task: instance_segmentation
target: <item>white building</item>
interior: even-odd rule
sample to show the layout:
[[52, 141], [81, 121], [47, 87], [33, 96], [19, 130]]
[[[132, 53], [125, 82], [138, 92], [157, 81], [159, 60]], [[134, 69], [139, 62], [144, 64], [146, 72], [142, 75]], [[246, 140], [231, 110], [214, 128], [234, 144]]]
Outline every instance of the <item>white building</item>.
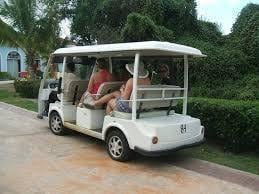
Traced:
[[14, 77], [18, 77], [18, 73], [21, 72], [26, 71], [26, 56], [23, 50], [19, 48], [15, 48], [11, 47], [0, 46], [0, 72], [7, 72]]
[[[13, 77], [18, 77], [19, 73], [20, 72], [24, 72], [28, 70], [27, 68], [26, 61], [26, 56], [24, 52], [21, 48], [17, 48], [4, 46], [0, 46], [0, 72], [7, 72]], [[35, 63], [39, 65], [40, 70], [42, 71], [43, 65], [46, 61], [46, 60], [39, 58], [35, 60]]]

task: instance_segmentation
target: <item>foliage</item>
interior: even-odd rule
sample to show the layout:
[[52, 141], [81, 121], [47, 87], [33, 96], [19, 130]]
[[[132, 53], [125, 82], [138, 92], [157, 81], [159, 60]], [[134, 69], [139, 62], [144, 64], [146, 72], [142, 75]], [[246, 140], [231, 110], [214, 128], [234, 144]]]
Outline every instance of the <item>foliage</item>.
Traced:
[[0, 80], [9, 80], [13, 79], [11, 75], [9, 73], [5, 72], [0, 72]]
[[216, 99], [196, 98], [190, 98], [188, 105], [188, 114], [197, 118], [200, 118], [202, 123], [205, 127], [206, 131], [205, 135], [210, 139], [216, 140], [220, 140], [224, 145], [225, 149], [235, 152], [239, 152], [249, 150], [254, 150], [259, 149], [259, 102], [249, 102], [229, 100]]
[[148, 17], [147, 16], [143, 16], [137, 13], [131, 13], [127, 18], [127, 22], [122, 32], [123, 40], [126, 42], [149, 41], [147, 40], [157, 40], [159, 39], [158, 36], [157, 28], [153, 21]]
[[258, 53], [259, 47], [259, 5], [257, 4], [251, 4], [251, 3], [249, 4], [243, 8], [239, 16], [234, 24], [232, 30], [232, 34], [231, 32], [229, 40], [230, 39], [228, 43], [233, 47], [237, 47], [249, 56], [249, 62], [253, 64], [259, 73], [258, 61], [259, 59], [259, 51]]
[[[84, 1], [78, 0], [74, 9], [74, 13], [72, 23], [72, 32], [80, 44], [90, 44], [96, 40], [100, 43], [115, 42], [120, 42], [123, 40], [128, 40], [128, 38], [122, 37], [120, 36], [125, 34], [125, 29], [133, 28], [133, 23], [135, 20], [137, 30], [134, 36], [139, 37], [140, 34], [146, 31], [147, 25], [151, 25], [153, 31], [151, 37], [155, 37], [158, 40], [165, 40], [169, 41], [172, 40], [171, 35], [174, 34], [182, 34], [186, 32], [192, 33], [193, 32], [197, 32], [197, 21], [196, 4], [194, 0], [129, 0], [97, 0], [99, 1], [87, 0]], [[146, 40], [150, 39], [150, 31], [145, 38], [144, 36], [141, 40]], [[137, 24], [142, 24], [143, 21], [144, 26]], [[169, 31], [169, 35], [165, 34]], [[154, 30], [155, 27], [158, 30]]]
[[160, 41], [165, 41], [174, 42], [175, 40], [175, 35], [173, 31], [163, 26], [157, 26], [157, 30], [158, 36]]
[[95, 40], [95, 26], [98, 24], [95, 24], [95, 14], [99, 1], [93, 0], [85, 1], [81, 1], [77, 0], [77, 5], [78, 6], [74, 7], [74, 13], [72, 16], [73, 21], [71, 27], [71, 33], [75, 35], [75, 33], [77, 37], [74, 37], [80, 44], [89, 44]]
[[243, 79], [237, 80], [234, 82], [226, 82], [223, 87], [215, 86], [211, 88], [210, 88], [206, 86], [197, 86], [191, 87], [190, 95], [193, 96], [197, 96], [199, 97], [204, 96], [212, 98], [218, 98], [242, 100], [259, 100], [259, 77], [258, 75], [248, 74], [250, 75], [246, 75]]
[[44, 56], [48, 55], [55, 47], [59, 44], [58, 39], [60, 29], [59, 28], [59, 23], [62, 17], [59, 10], [62, 0], [55, 1], [39, 0], [10, 0], [4, 2], [0, 4], [0, 15], [2, 19], [0, 19], [0, 26], [1, 30], [0, 34], [0, 38], [3, 42], [5, 44], [12, 46], [19, 47], [23, 49], [26, 55], [27, 64], [31, 67], [34, 63], [35, 58], [39, 55]]
[[187, 149], [178, 152], [178, 154], [182, 154], [181, 155], [177, 155], [177, 159], [178, 158], [182, 155], [184, 156], [189, 157], [196, 158], [227, 166], [236, 169], [252, 173], [259, 175], [259, 156], [252, 152], [235, 154], [229, 152], [223, 151], [222, 146], [216, 145], [208, 140], [206, 143], [200, 146]]
[[[233, 82], [242, 78], [242, 75], [252, 71], [249, 66], [246, 55], [241, 51], [237, 49], [232, 49], [222, 46], [220, 47], [207, 42], [196, 40], [190, 37], [184, 37], [176, 41], [182, 44], [193, 46], [200, 49], [203, 53], [207, 55], [207, 57], [200, 59], [196, 59], [190, 62], [190, 70], [189, 68], [190, 76], [190, 82], [193, 86], [197, 86], [211, 88], [216, 87], [224, 87], [227, 82]], [[183, 72], [181, 65], [178, 69], [179, 72]]]
[[34, 102], [28, 99], [21, 98], [18, 94], [13, 91], [11, 91], [0, 88], [0, 101], [3, 102], [10, 104], [36, 112], [37, 110], [37, 103]]
[[257, 14], [259, 9], [259, 5], [250, 3], [251, 4], [247, 4], [241, 11], [236, 21], [233, 25], [232, 30], [232, 35], [241, 35], [242, 31], [246, 26], [247, 25], [247, 21], [251, 18], [256, 14]]
[[197, 36], [199, 39], [204, 41], [209, 42], [212, 44], [216, 44], [218, 45], [223, 43], [224, 41], [222, 36], [222, 32], [220, 31], [219, 27], [216, 23], [212, 23], [207, 21], [199, 20], [198, 22], [198, 26], [199, 32]]
[[15, 80], [14, 85], [16, 92], [20, 94], [22, 97], [29, 98], [37, 98], [38, 96], [39, 89], [40, 85], [40, 80], [32, 80], [25, 78], [20, 79], [22, 80]]
[[[246, 76], [250, 74], [257, 74], [259, 71], [258, 59], [259, 53], [259, 28], [258, 9], [259, 5], [253, 4], [249, 4], [244, 7], [233, 26], [232, 33], [227, 36], [223, 36], [218, 25], [207, 21], [197, 19], [196, 0], [100, 0], [96, 1], [92, 0], [76, 0], [72, 22], [72, 31], [80, 44], [90, 44], [97, 41], [99, 43], [108, 43], [128, 41], [133, 41], [156, 40], [174, 42], [191, 46], [199, 49], [208, 57], [201, 59], [195, 59], [190, 66], [190, 84], [196, 89], [195, 94], [228, 98], [247, 99], [257, 99], [257, 95], [253, 88], [244, 84], [236, 84], [244, 81]], [[178, 65], [176, 71], [178, 83], [182, 83], [182, 65]], [[243, 91], [237, 86], [242, 85]]]

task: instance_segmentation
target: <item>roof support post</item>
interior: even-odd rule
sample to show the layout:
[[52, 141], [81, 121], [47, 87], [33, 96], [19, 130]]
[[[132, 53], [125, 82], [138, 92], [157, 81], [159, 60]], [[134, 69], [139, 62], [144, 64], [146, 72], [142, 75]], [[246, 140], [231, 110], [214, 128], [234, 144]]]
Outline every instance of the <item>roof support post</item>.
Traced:
[[61, 107], [63, 107], [63, 103], [64, 89], [64, 80], [65, 82], [64, 77], [66, 69], [66, 67], [67, 57], [65, 56], [63, 60], [62, 72], [62, 76], [61, 91], [62, 91], [60, 95], [61, 97], [60, 101], [61, 99]]
[[38, 103], [38, 116], [41, 117], [43, 116], [44, 106], [42, 99], [41, 101], [42, 97], [43, 94], [42, 93], [44, 85], [44, 83], [47, 77], [49, 69], [53, 59], [53, 54], [50, 54], [47, 65], [44, 71], [43, 77], [41, 81], [39, 90]]
[[186, 55], [184, 55], [184, 88], [185, 88], [184, 92], [183, 107], [182, 114], [185, 115], [187, 114], [187, 103], [188, 87], [188, 56]]
[[109, 57], [109, 71], [112, 75], [113, 72], [111, 71], [113, 70], [112, 63], [112, 59], [113, 58]]
[[132, 119], [133, 121], [136, 120], [136, 111], [137, 101], [136, 103], [137, 95], [137, 85], [139, 64], [140, 54], [138, 53], [135, 54], [134, 69], [133, 82], [132, 97]]

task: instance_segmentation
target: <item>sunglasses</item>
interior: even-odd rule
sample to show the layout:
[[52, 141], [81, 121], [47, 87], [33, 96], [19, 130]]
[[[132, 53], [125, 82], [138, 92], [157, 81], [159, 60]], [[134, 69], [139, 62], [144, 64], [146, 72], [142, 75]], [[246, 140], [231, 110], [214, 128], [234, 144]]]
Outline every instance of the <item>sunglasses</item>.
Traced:
[[165, 70], [160, 70], [159, 73], [164, 73], [168, 71], [164, 69]]

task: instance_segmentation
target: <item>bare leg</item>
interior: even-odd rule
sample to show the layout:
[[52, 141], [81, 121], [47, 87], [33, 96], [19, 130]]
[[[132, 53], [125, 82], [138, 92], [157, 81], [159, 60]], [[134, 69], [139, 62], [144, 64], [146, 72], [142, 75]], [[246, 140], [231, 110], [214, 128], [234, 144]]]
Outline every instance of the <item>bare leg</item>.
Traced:
[[93, 105], [95, 106], [102, 105], [108, 103], [111, 99], [119, 97], [121, 93], [118, 91], [114, 91], [116, 92], [113, 92], [104, 96], [98, 100], [94, 101]]
[[[93, 98], [94, 100], [94, 97], [87, 91], [83, 93], [82, 97], [81, 97], [79, 102], [76, 104], [78, 105], [84, 102], [84, 100], [88, 98]], [[90, 100], [91, 99], [89, 99], [89, 100]]]
[[79, 103], [77, 104], [83, 103], [84, 98], [85, 94], [84, 92], [82, 96], [80, 99]]
[[110, 114], [111, 111], [114, 110], [114, 109], [116, 105], [116, 98], [114, 98], [110, 100], [107, 104], [106, 110], [106, 114]]

